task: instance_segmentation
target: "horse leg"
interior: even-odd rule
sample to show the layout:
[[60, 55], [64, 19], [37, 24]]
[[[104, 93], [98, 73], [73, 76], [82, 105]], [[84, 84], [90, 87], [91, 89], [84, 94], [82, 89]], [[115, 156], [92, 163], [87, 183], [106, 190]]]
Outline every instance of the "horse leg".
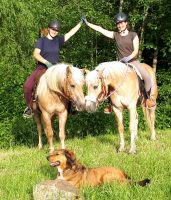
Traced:
[[135, 134], [135, 141], [138, 137], [138, 115], [137, 110], [136, 108], [136, 112], [135, 125], [136, 129]]
[[67, 111], [66, 111], [62, 113], [60, 113], [58, 114], [59, 122], [59, 136], [61, 144], [62, 149], [65, 149], [65, 142], [64, 144], [65, 138], [65, 126], [67, 119]]
[[51, 118], [48, 113], [44, 112], [42, 112], [42, 119], [44, 123], [44, 128], [48, 141], [50, 153], [54, 151], [53, 138], [53, 131], [51, 122]]
[[147, 121], [150, 131], [151, 136], [151, 140], [156, 140], [155, 124], [155, 110], [156, 108], [149, 109], [143, 106], [142, 105], [144, 115]]
[[38, 139], [39, 143], [38, 141], [38, 148], [41, 149], [42, 149], [42, 145], [43, 147], [42, 142], [42, 126], [40, 114], [39, 115], [36, 111], [34, 114], [34, 119], [37, 125]]
[[130, 115], [130, 127], [129, 127], [131, 135], [131, 146], [129, 152], [129, 153], [134, 154], [136, 151], [135, 139], [137, 138], [137, 133], [138, 121], [138, 117], [136, 109], [136, 107], [132, 108], [129, 109]]
[[119, 109], [113, 106], [113, 110], [115, 114], [117, 121], [118, 125], [118, 129], [120, 137], [120, 146], [118, 150], [118, 152], [121, 152], [125, 150], [125, 144], [124, 137], [124, 133], [123, 118], [123, 112], [122, 114], [123, 110], [121, 109]]

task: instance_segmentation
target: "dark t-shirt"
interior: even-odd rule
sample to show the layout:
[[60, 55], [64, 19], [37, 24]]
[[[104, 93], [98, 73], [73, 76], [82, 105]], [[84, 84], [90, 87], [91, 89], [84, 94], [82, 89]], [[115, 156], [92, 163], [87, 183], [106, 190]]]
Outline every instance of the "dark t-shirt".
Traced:
[[[46, 37], [39, 38], [35, 45], [35, 48], [37, 48], [41, 50], [40, 55], [45, 59], [53, 64], [55, 64], [59, 62], [59, 54], [61, 46], [64, 44], [64, 36], [59, 36], [55, 37], [55, 38], [51, 40]], [[45, 66], [43, 63], [38, 62], [38, 64]]]
[[[118, 60], [120, 60], [124, 57], [129, 56], [133, 51], [134, 50], [133, 45], [133, 40], [137, 34], [138, 33], [132, 32], [131, 31], [125, 36], [121, 36], [118, 32], [114, 32], [114, 37], [113, 37], [116, 43], [117, 49], [117, 56]], [[131, 60], [131, 61], [136, 60], [136, 57]]]

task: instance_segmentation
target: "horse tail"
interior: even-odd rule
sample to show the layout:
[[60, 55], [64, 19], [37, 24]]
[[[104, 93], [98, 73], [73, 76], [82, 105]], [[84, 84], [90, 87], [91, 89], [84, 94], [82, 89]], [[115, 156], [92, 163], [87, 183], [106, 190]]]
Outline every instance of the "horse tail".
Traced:
[[138, 185], [142, 187], [143, 187], [149, 184], [150, 183], [150, 179], [146, 178], [146, 179], [136, 182], [129, 179], [129, 183], [132, 185]]

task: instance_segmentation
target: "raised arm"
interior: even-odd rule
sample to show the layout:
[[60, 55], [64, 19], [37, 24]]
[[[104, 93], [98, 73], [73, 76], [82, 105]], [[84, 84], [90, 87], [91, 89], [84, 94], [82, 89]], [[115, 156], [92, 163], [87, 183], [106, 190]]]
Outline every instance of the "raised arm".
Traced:
[[71, 37], [80, 29], [82, 22], [83, 21], [80, 22], [73, 28], [67, 33], [64, 35], [64, 40], [65, 42]]
[[105, 36], [109, 38], [113, 38], [114, 31], [113, 33], [113, 31], [109, 31], [105, 29], [100, 26], [93, 24], [87, 21], [86, 17], [82, 17], [83, 22], [88, 26], [94, 30], [99, 32]]

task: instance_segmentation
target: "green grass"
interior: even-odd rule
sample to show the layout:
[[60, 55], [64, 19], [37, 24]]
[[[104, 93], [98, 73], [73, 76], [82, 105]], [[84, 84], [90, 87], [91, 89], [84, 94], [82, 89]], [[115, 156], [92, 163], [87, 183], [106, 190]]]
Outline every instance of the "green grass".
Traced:
[[[124, 153], [117, 154], [116, 149], [119, 143], [119, 136], [110, 134], [97, 136], [96, 137], [88, 136], [82, 139], [78, 138], [70, 139], [66, 140], [67, 148], [75, 151], [77, 156], [81, 163], [89, 167], [112, 166], [123, 169], [124, 171], [136, 181], [146, 178], [151, 178], [151, 184], [143, 188], [139, 186], [126, 186], [128, 185], [121, 186], [116, 183], [109, 184], [105, 184], [99, 187], [93, 188], [82, 188], [81, 191], [82, 195], [88, 200], [145, 200], [167, 200], [171, 199], [171, 134], [170, 130], [161, 131], [157, 131], [158, 140], [154, 142], [148, 139], [149, 136], [147, 132], [140, 132], [137, 142], [137, 155], [131, 155]], [[29, 148], [24, 146], [20, 147], [15, 147], [8, 150], [0, 150], [0, 200], [33, 200], [32, 193], [34, 185], [42, 181], [48, 180], [56, 178], [56, 169], [50, 167], [46, 159], [48, 152], [48, 146], [46, 145], [43, 150], [40, 151], [36, 148]], [[126, 136], [126, 145], [129, 149], [129, 142], [130, 138], [128, 133]], [[55, 143], [55, 146], [59, 148], [59, 143]]]

